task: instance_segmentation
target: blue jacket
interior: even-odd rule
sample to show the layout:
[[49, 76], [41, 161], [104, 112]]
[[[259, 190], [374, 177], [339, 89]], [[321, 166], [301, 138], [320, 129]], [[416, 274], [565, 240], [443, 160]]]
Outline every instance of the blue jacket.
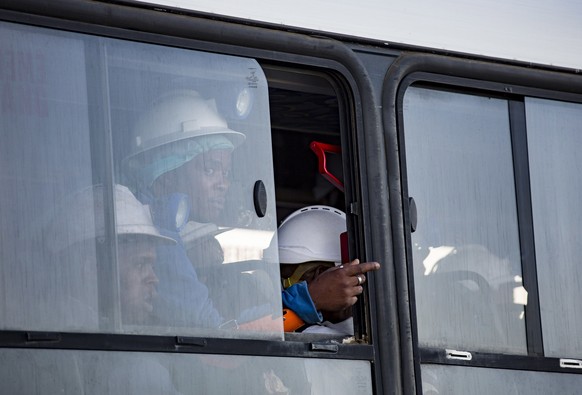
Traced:
[[155, 200], [150, 193], [142, 193], [138, 195], [142, 203], [150, 205], [154, 224], [162, 235], [173, 238], [178, 243], [175, 245], [158, 247], [155, 271], [159, 281], [157, 288], [158, 294], [154, 301], [154, 312], [160, 324], [169, 326], [207, 328], [217, 328], [223, 321], [221, 315], [215, 308], [209, 297], [208, 289], [199, 279], [187, 255], [176, 225], [176, 217], [177, 203], [183, 197], [177, 194], [169, 195], [162, 199]]
[[199, 279], [187, 255], [178, 232], [172, 232], [166, 229], [160, 229], [160, 233], [173, 238], [179, 243], [175, 246], [159, 246], [157, 252], [157, 262], [155, 268], [159, 281], [157, 286], [158, 296], [155, 300], [154, 310], [162, 325], [179, 326], [205, 328], [216, 328], [224, 321], [220, 314], [214, 307], [209, 297], [207, 288]]
[[283, 289], [282, 296], [283, 306], [292, 310], [307, 324], [315, 324], [323, 321], [323, 316], [316, 308], [308, 290], [307, 283], [303, 281], [291, 286], [284, 290]]
[[[214, 306], [209, 297], [209, 291], [205, 284], [199, 280], [195, 269], [187, 255], [176, 221], [176, 212], [183, 202], [186, 206], [185, 221], [188, 216], [187, 203], [188, 199], [185, 195], [173, 194], [155, 200], [150, 196], [141, 196], [143, 200], [150, 203], [154, 223], [162, 235], [170, 237], [177, 241], [177, 246], [160, 246], [157, 250], [157, 261], [155, 269], [159, 282], [157, 287], [158, 295], [154, 303], [154, 311], [161, 324], [172, 326], [206, 328], [216, 328], [225, 323], [225, 319]], [[272, 304], [266, 304], [251, 307], [239, 312], [238, 323], [256, 320], [273, 312]]]

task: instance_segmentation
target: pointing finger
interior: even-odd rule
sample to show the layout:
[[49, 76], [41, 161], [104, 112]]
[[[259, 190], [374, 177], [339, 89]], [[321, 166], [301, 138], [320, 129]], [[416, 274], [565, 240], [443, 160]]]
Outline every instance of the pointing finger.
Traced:
[[356, 259], [349, 264], [344, 265], [344, 269], [347, 275], [353, 276], [359, 274], [361, 274], [380, 269], [380, 264], [376, 262], [371, 262], [359, 263], [359, 260]]

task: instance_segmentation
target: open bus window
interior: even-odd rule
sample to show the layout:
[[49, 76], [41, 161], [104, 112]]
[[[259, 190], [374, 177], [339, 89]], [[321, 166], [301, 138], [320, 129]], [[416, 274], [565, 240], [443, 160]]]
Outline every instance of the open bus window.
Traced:
[[[344, 194], [319, 174], [317, 157], [310, 148], [311, 142], [316, 141], [341, 147], [338, 100], [332, 87], [324, 78], [284, 72], [267, 68], [265, 70], [269, 79], [270, 108], [273, 145], [275, 184], [277, 197], [277, 218], [281, 221], [294, 211], [305, 206], [316, 204], [324, 204], [344, 210], [345, 200]], [[343, 171], [342, 167], [341, 154], [328, 155], [329, 167], [342, 178]]]
[[[269, 82], [270, 104], [277, 202], [277, 215], [279, 226], [279, 243], [285, 243], [283, 249], [293, 255], [292, 249], [302, 247], [310, 251], [314, 250], [313, 245], [306, 244], [287, 233], [302, 229], [306, 236], [305, 241], [329, 239], [317, 237], [318, 227], [309, 225], [310, 219], [300, 223], [307, 224], [302, 228], [297, 220], [292, 226], [286, 221], [290, 216], [305, 215], [307, 208], [322, 221], [333, 220], [334, 214], [320, 216], [315, 212], [322, 208], [337, 213], [345, 211], [346, 199], [341, 186], [343, 179], [341, 132], [346, 126], [341, 123], [339, 92], [324, 74], [305, 70], [287, 69], [266, 64], [264, 68]], [[308, 341], [329, 338], [344, 338], [353, 335], [352, 308], [340, 313], [323, 312], [323, 322], [315, 325], [306, 323], [294, 314], [291, 306], [286, 306], [284, 294], [284, 304], [286, 315], [286, 338]], [[307, 261], [316, 261], [311, 254], [304, 255], [296, 260], [280, 250], [281, 275], [283, 286], [291, 286], [294, 281], [305, 280], [309, 283], [315, 276], [330, 267], [308, 267]], [[335, 183], [330, 182], [320, 171], [318, 157], [311, 147], [314, 142], [319, 143], [328, 150], [325, 156], [328, 175]], [[336, 261], [341, 262], [339, 230], [330, 237], [336, 237], [335, 247]], [[321, 260], [330, 260], [327, 256], [320, 256]], [[287, 259], [292, 259], [294, 264], [288, 264]], [[344, 231], [346, 227], [344, 219], [342, 224]], [[294, 324], [287, 325], [287, 319]], [[326, 262], [332, 267], [334, 262]]]

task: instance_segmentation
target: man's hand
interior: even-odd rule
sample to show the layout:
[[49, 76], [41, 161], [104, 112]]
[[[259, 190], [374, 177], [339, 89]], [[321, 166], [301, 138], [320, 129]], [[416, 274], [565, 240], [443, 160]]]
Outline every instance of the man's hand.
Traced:
[[360, 263], [358, 259], [347, 264], [329, 269], [322, 273], [309, 284], [308, 289], [317, 310], [333, 311], [339, 311], [350, 307], [355, 304], [357, 300], [357, 296], [363, 292], [362, 284], [366, 281], [365, 273], [378, 270], [380, 267], [379, 263], [373, 262]]

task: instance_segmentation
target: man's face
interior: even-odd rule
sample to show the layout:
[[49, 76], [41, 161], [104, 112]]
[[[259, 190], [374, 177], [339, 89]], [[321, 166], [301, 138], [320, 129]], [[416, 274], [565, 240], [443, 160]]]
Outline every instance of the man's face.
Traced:
[[153, 300], [156, 295], [156, 286], [159, 281], [154, 271], [154, 266], [156, 259], [156, 252], [155, 247], [149, 240], [135, 239], [125, 241], [120, 241], [118, 250], [121, 291], [120, 292], [123, 318], [124, 322], [131, 324], [138, 324], [146, 322], [153, 312]]
[[211, 222], [215, 221], [222, 211], [224, 207], [228, 190], [230, 186], [231, 158], [231, 151], [227, 150], [214, 150], [199, 155], [184, 165], [177, 169], [179, 185], [177, 187], [188, 194], [191, 199], [191, 219], [200, 222]]

